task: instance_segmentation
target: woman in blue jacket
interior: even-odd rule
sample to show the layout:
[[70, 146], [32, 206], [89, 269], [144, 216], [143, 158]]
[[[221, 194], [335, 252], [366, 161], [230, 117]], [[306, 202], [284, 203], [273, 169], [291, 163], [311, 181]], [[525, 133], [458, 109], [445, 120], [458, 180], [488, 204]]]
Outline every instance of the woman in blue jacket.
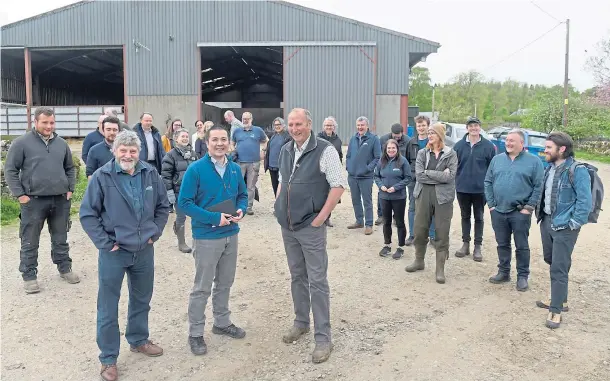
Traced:
[[389, 255], [391, 251], [392, 221], [392, 213], [396, 223], [398, 239], [398, 246], [391, 258], [400, 259], [403, 255], [407, 232], [405, 224], [405, 212], [407, 196], [407, 186], [411, 181], [411, 170], [408, 161], [399, 152], [398, 142], [393, 139], [389, 139], [383, 147], [383, 153], [379, 162], [374, 171], [374, 180], [377, 186], [380, 190], [379, 195], [381, 202], [383, 221], [384, 246], [378, 255], [385, 257]]

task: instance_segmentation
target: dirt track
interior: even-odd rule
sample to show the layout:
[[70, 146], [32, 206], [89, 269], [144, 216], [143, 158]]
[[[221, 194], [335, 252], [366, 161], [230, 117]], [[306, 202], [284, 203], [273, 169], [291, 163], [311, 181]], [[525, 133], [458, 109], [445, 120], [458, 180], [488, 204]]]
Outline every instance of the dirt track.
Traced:
[[[499, 286], [490, 284], [486, 279], [496, 271], [497, 256], [488, 214], [484, 240], [484, 261], [476, 264], [471, 258], [457, 259], [452, 255], [460, 243], [459, 209], [456, 201], [451, 236], [451, 257], [447, 264], [447, 284], [435, 284], [433, 255], [427, 255], [425, 271], [407, 275], [403, 268], [413, 257], [413, 249], [406, 250], [406, 257], [398, 261], [377, 256], [383, 238], [379, 227], [371, 237], [345, 228], [354, 219], [348, 192], [332, 217], [336, 227], [329, 229], [329, 279], [331, 287], [331, 310], [335, 350], [327, 364], [313, 365], [308, 357], [313, 347], [312, 333], [294, 345], [283, 345], [281, 335], [293, 322], [289, 276], [279, 228], [272, 215], [269, 176], [262, 177], [262, 202], [255, 204], [256, 214], [242, 222], [237, 276], [231, 297], [232, 320], [247, 330], [246, 339], [238, 341], [212, 335], [210, 309], [205, 333], [210, 352], [204, 357], [191, 356], [187, 343], [187, 303], [194, 272], [192, 256], [179, 253], [169, 227], [156, 247], [155, 291], [150, 318], [151, 339], [165, 348], [165, 354], [157, 360], [130, 352], [124, 339], [118, 363], [121, 380], [353, 380], [523, 380], [610, 381], [610, 204], [607, 196], [599, 224], [585, 226], [574, 252], [570, 283], [570, 312], [564, 314], [561, 328], [553, 332], [543, 326], [547, 311], [536, 308], [534, 302], [549, 295], [548, 266], [543, 262], [538, 227], [532, 226], [530, 241], [532, 250], [530, 291], [517, 293], [513, 283]], [[49, 236], [45, 230], [41, 241], [39, 276], [42, 293], [25, 296], [18, 268], [19, 248], [18, 233], [15, 227], [2, 228], [2, 361], [1, 380], [13, 381], [98, 380], [99, 365], [96, 341], [97, 252], [76, 220], [69, 235], [74, 270], [80, 274], [83, 282], [72, 286], [61, 280], [51, 262]], [[127, 310], [127, 289], [124, 283], [119, 318], [123, 333]], [[599, 165], [606, 187], [610, 191], [610, 166]]]

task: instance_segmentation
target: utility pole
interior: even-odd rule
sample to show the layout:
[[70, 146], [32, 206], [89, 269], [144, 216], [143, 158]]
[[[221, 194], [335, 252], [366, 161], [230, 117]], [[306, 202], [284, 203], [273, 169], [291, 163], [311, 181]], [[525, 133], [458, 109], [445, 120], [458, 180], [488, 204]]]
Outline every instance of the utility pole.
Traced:
[[477, 117], [477, 105], [475, 102], [474, 107], [474, 116]]
[[564, 93], [563, 116], [563, 126], [565, 130], [567, 127], [568, 119], [568, 86], [569, 78], [568, 74], [569, 62], [569, 45], [570, 21], [568, 18], [565, 23], [566, 23], [566, 37], [565, 60], [564, 85]]

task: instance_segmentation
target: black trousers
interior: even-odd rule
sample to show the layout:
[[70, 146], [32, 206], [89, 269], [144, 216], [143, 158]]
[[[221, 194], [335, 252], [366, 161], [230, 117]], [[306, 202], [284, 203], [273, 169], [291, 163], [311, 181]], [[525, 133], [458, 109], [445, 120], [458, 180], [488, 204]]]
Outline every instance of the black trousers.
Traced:
[[270, 168], [269, 171], [271, 179], [272, 186], [274, 195], [274, 198], [277, 194], [277, 190], [279, 183], [279, 170]]
[[398, 240], [398, 245], [404, 247], [407, 233], [405, 222], [405, 217], [406, 197], [405, 199], [389, 200], [381, 199], [381, 203], [383, 219], [383, 226], [384, 244], [388, 245], [391, 244], [392, 228], [392, 217], [393, 215], [396, 222]]
[[20, 234], [21, 244], [19, 269], [24, 281], [37, 279], [38, 251], [41, 231], [46, 220], [51, 238], [51, 257], [53, 262], [57, 267], [60, 273], [66, 273], [71, 271], [71, 259], [69, 255], [69, 245], [67, 241], [67, 234], [70, 228], [70, 215], [71, 201], [67, 200], [65, 195], [32, 197], [28, 203], [21, 204], [20, 219]]
[[484, 225], [484, 210], [486, 202], [484, 194], [457, 193], [457, 198], [461, 212], [461, 216], [462, 238], [463, 242], [468, 243], [471, 241], [471, 212], [474, 212], [474, 219], [475, 223], [474, 230], [474, 245], [482, 245]]

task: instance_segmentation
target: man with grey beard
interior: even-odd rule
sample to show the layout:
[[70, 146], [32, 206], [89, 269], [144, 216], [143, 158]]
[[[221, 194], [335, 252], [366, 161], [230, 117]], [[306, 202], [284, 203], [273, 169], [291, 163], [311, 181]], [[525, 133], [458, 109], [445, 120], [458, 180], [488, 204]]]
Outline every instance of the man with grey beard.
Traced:
[[148, 318], [154, 283], [154, 244], [160, 237], [167, 222], [170, 207], [165, 186], [156, 168], [139, 159], [141, 143], [136, 132], [124, 131], [117, 136], [113, 144], [114, 158], [92, 174], [80, 208], [81, 225], [99, 251], [98, 262], [97, 341], [100, 350], [101, 378], [106, 381], [115, 381], [119, 378], [116, 365], [120, 346], [120, 335], [118, 321], [118, 306], [123, 278], [127, 273], [129, 293], [129, 308], [125, 336], [131, 351], [154, 357], [162, 355], [164, 350], [149, 340]]

